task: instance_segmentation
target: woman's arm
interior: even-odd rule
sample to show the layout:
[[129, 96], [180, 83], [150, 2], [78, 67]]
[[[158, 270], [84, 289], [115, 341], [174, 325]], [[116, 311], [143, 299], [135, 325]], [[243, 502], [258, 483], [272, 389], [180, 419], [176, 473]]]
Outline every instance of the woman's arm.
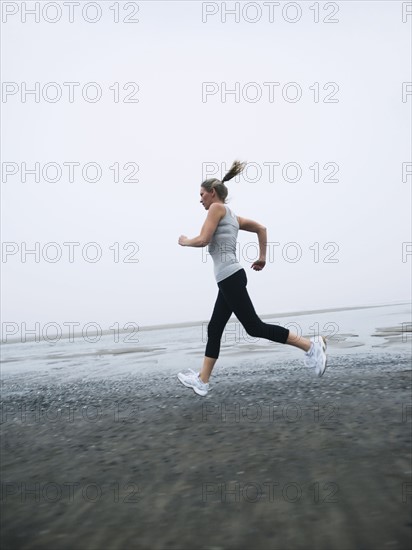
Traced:
[[201, 229], [200, 235], [194, 238], [190, 239], [184, 235], [180, 235], [178, 242], [181, 246], [203, 247], [209, 244], [220, 221], [226, 215], [226, 210], [223, 204], [216, 203], [212, 203], [209, 208], [207, 217]]
[[239, 229], [247, 231], [256, 233], [258, 237], [259, 247], [259, 258], [253, 263], [251, 267], [255, 270], [259, 271], [265, 266], [266, 262], [267, 233], [266, 227], [253, 220], [248, 219], [244, 218], [238, 216]]

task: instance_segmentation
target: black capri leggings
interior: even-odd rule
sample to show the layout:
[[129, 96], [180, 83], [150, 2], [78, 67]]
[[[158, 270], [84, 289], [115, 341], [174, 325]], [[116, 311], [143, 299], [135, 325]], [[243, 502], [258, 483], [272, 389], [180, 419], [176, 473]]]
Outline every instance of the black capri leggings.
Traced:
[[289, 330], [281, 326], [264, 323], [257, 315], [246, 288], [247, 284], [247, 278], [245, 270], [243, 268], [218, 283], [219, 290], [212, 316], [208, 325], [208, 339], [206, 347], [205, 356], [217, 359], [219, 355], [221, 338], [225, 327], [232, 313], [234, 313], [250, 336], [264, 338], [276, 342], [285, 344], [289, 334]]

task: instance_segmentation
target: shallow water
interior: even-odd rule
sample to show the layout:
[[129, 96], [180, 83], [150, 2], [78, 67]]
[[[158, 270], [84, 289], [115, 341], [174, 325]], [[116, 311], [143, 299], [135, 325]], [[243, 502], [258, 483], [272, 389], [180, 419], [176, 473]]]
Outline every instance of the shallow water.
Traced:
[[[181, 327], [171, 326], [148, 330], [142, 329], [134, 335], [110, 333], [96, 336], [64, 338], [55, 343], [46, 340], [8, 343], [2, 346], [2, 374], [7, 377], [24, 373], [41, 373], [67, 380], [80, 377], [95, 377], [114, 378], [135, 373], [169, 371], [190, 367], [194, 369], [200, 367], [207, 339], [207, 322], [199, 325]], [[291, 314], [262, 319], [268, 323], [279, 324], [300, 335], [312, 337], [322, 334], [327, 337], [329, 357], [333, 357], [344, 350], [345, 354], [358, 353], [379, 353], [383, 351], [406, 352], [411, 349], [412, 335], [411, 304], [397, 304], [342, 310]], [[253, 359], [271, 360], [280, 363], [295, 358], [298, 362], [302, 357], [300, 350], [261, 339], [250, 337], [236, 319], [228, 323], [222, 338], [221, 351], [218, 365], [238, 365]]]

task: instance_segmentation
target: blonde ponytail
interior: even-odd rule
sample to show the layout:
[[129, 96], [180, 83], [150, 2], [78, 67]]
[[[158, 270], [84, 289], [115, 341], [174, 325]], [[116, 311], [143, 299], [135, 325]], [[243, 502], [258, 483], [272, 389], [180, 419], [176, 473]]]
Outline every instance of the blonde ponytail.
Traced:
[[221, 200], [225, 203], [228, 193], [228, 189], [224, 182], [230, 180], [242, 172], [245, 167], [247, 163], [235, 160], [232, 165], [230, 169], [226, 174], [221, 181], [215, 178], [209, 179], [202, 182], [201, 186], [207, 190], [205, 191], [211, 192], [214, 188], [217, 194]]

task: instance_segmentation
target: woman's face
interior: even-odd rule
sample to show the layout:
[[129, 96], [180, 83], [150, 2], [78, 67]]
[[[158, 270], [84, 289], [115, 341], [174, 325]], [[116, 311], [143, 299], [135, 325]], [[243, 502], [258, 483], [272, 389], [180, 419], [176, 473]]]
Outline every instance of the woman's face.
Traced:
[[207, 211], [214, 200], [216, 193], [214, 189], [213, 188], [212, 192], [208, 192], [204, 187], [200, 187], [200, 195], [201, 197], [200, 202]]

